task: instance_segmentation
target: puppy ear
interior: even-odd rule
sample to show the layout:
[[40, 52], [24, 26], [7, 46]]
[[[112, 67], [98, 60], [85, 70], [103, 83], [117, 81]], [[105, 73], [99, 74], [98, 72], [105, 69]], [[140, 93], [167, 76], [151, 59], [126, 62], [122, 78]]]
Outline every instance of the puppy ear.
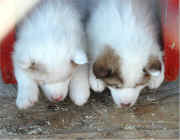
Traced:
[[41, 64], [37, 63], [33, 61], [28, 61], [30, 62], [19, 63], [19, 66], [26, 71], [30, 71], [28, 70], [33, 71], [45, 72], [45, 67]]
[[41, 69], [40, 65], [34, 62], [31, 62], [31, 63], [28, 68], [29, 70], [36, 71], [40, 71]]
[[34, 70], [35, 65], [36, 64], [32, 61], [28, 59], [27, 61], [27, 59], [25, 60], [21, 61], [23, 60], [18, 60], [17, 63], [19, 67], [25, 70], [33, 68]]
[[80, 65], [88, 63], [88, 61], [86, 53], [82, 50], [78, 49], [79, 50], [76, 50], [74, 55], [71, 60], [76, 64]]
[[102, 78], [106, 78], [111, 77], [117, 73], [119, 73], [119, 68], [120, 68], [119, 66], [120, 58], [115, 52], [112, 48], [111, 46], [105, 46], [105, 48], [102, 54], [98, 59], [97, 57], [97, 59], [93, 66], [93, 71], [96, 77], [100, 79]]
[[145, 72], [152, 76], [159, 76], [161, 73], [162, 67], [161, 62], [157, 57], [153, 57], [151, 56], [147, 65], [144, 70]]

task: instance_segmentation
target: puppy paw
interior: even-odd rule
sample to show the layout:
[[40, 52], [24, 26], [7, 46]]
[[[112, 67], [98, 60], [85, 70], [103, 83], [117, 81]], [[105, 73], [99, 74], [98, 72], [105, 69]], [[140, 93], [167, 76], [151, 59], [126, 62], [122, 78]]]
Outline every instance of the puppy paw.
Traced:
[[89, 83], [90, 81], [90, 86], [93, 91], [98, 92], [103, 92], [105, 90], [105, 86], [104, 82], [98, 79], [92, 78], [90, 78], [90, 79]]
[[87, 102], [90, 95], [90, 92], [82, 93], [79, 92], [79, 94], [76, 94], [72, 92], [71, 91], [70, 96], [71, 99], [74, 103], [75, 104], [79, 106], [82, 106]]
[[157, 89], [160, 85], [161, 83], [157, 81], [151, 81], [148, 86], [149, 89]]
[[77, 97], [73, 98], [75, 97], [72, 98], [71, 96], [71, 98], [74, 103], [75, 104], [79, 106], [82, 106], [87, 102], [88, 98], [89, 97], [81, 97], [83, 96], [79, 97], [75, 98]]
[[80, 106], [84, 105], [87, 101], [90, 95], [89, 79], [88, 70], [88, 64], [84, 65], [79, 66], [73, 74], [69, 88], [70, 90], [69, 95], [71, 99], [76, 105]]
[[164, 77], [162, 76], [158, 77], [156, 77], [155, 79], [155, 77], [151, 79], [148, 85], [148, 88], [151, 89], [157, 89], [159, 86], [160, 88], [160, 86], [162, 83], [164, 79]]
[[16, 102], [16, 106], [20, 109], [26, 109], [33, 106], [38, 100], [38, 94], [33, 94], [35, 95], [29, 94], [25, 94], [27, 93], [23, 94], [19, 94], [17, 97]]

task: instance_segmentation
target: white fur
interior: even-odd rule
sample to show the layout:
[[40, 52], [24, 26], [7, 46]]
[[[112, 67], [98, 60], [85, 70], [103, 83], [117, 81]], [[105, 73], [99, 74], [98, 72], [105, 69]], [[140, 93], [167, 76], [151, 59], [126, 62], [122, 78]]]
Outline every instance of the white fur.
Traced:
[[92, 64], [89, 71], [89, 81], [91, 89], [92, 89], [96, 92], [103, 92], [106, 86], [104, 82], [102, 80], [98, 79], [97, 79], [92, 70]]
[[19, 68], [15, 66], [14, 68], [16, 72], [16, 75], [19, 75], [15, 77], [18, 82], [18, 93], [16, 101], [16, 104], [19, 109], [25, 109], [30, 107], [34, 105], [38, 100], [39, 91], [38, 86], [34, 80], [30, 79], [28, 75], [23, 71]]
[[83, 53], [85, 52], [80, 49], [77, 49], [73, 58], [72, 58], [75, 63], [81, 65], [79, 64], [84, 64], [88, 63], [88, 60], [85, 53]]
[[[90, 60], [93, 64], [96, 60], [98, 56], [100, 56], [103, 51], [105, 46], [110, 46], [114, 49], [116, 54], [120, 56], [120, 68], [124, 83], [123, 84], [123, 88], [117, 90], [112, 87], [109, 87], [114, 100], [117, 105], [120, 106], [123, 104], [131, 103], [132, 106], [136, 101], [139, 95], [142, 88], [140, 87], [135, 87], [137, 82], [139, 82], [143, 75], [143, 68], [147, 65], [149, 56], [154, 56], [159, 58], [162, 64], [162, 72], [158, 75], [152, 73], [151, 79], [149, 83], [142, 87], [148, 86], [151, 88], [158, 88], [164, 79], [164, 67], [162, 59], [162, 53], [159, 46], [158, 41], [157, 30], [155, 26], [156, 23], [152, 21], [153, 13], [153, 9], [149, 9], [146, 3], [151, 1], [135, 0], [99, 0], [97, 7], [91, 11], [91, 16], [87, 26], [87, 31], [89, 47], [89, 52]], [[100, 79], [95, 79], [91, 73], [90, 75], [90, 85], [93, 90], [97, 91], [101, 91], [104, 83], [99, 81]]]
[[67, 95], [68, 91], [68, 87], [70, 79], [67, 80], [63, 82], [58, 83], [46, 84], [41, 85], [41, 87], [46, 97], [51, 101], [53, 101], [59, 98], [60, 97], [61, 97], [63, 101]]
[[75, 104], [80, 106], [84, 105], [87, 101], [90, 95], [89, 85], [88, 74], [88, 64], [86, 64], [81, 66], [74, 72], [74, 73], [72, 77], [72, 79], [70, 85], [70, 97]]
[[[164, 65], [162, 65], [162, 68], [161, 73], [160, 73], [157, 75], [153, 75], [152, 74], [151, 79], [148, 85], [148, 88], [153, 89], [157, 89], [159, 86], [160, 88], [160, 86], [164, 80], [165, 76], [164, 78], [165, 74], [164, 76]], [[161, 62], [163, 61], [162, 59]]]
[[[72, 61], [78, 65], [87, 63], [87, 59], [85, 51], [86, 41], [85, 35], [83, 30], [83, 26], [81, 22], [81, 16], [78, 11], [75, 7], [72, 1], [62, 0], [46, 0], [41, 3], [36, 7], [32, 13], [29, 14], [19, 26], [17, 33], [17, 40], [15, 44], [15, 49], [13, 55], [14, 66], [15, 74], [18, 84], [18, 95], [16, 103], [19, 109], [25, 109], [31, 106], [38, 101], [38, 92], [39, 94], [38, 86], [41, 86], [45, 94], [49, 100], [62, 96], [64, 100], [68, 92], [68, 88], [73, 72], [77, 69], [72, 65]], [[29, 67], [33, 64], [37, 65], [38, 69], [32, 71]]]
[[138, 97], [140, 92], [144, 87], [145, 86], [141, 86], [137, 88], [131, 88], [115, 89], [110, 87], [111, 93], [112, 96], [114, 101], [118, 106], [118, 107], [122, 107], [121, 104], [130, 104], [130, 106], [134, 105]]

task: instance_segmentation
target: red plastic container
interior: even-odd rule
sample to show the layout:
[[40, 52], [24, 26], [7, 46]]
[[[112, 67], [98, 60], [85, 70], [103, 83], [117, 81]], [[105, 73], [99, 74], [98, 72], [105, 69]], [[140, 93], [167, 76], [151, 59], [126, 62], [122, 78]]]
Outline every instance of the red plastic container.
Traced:
[[13, 47], [15, 40], [15, 30], [11, 31], [4, 39], [1, 43], [0, 46], [0, 67], [3, 81], [8, 84], [15, 84], [16, 82], [14, 75], [13, 69], [12, 58]]
[[[162, 25], [163, 33], [164, 49], [164, 53], [165, 73], [165, 80], [168, 81], [173, 81], [177, 79], [178, 75], [180, 68], [179, 70], [180, 47], [178, 32], [178, 28], [180, 20], [179, 18], [178, 20], [179, 14], [178, 16], [179, 4], [179, 0], [161, 0], [162, 12], [161, 10], [162, 16]], [[13, 30], [3, 41], [0, 45], [0, 65], [2, 76], [3, 79], [5, 83], [10, 84], [15, 84], [16, 82], [13, 72], [13, 66], [12, 62], [11, 55], [13, 51], [13, 46], [15, 39], [15, 30]]]
[[162, 12], [162, 27], [163, 31], [164, 47], [164, 53], [165, 73], [165, 77], [166, 81], [173, 81], [177, 79], [179, 73], [179, 69], [180, 65], [179, 66], [180, 60], [180, 38], [178, 34], [179, 30], [180, 31], [178, 26], [180, 25], [179, 10], [179, 0], [161, 0]]

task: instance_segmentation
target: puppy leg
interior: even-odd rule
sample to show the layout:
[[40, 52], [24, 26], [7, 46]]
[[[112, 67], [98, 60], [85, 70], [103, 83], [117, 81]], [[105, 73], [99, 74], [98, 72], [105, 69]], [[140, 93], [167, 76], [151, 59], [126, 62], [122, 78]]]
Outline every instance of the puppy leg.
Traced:
[[17, 95], [16, 104], [19, 109], [26, 109], [34, 105], [38, 100], [39, 91], [37, 83], [34, 81], [29, 77], [28, 76], [24, 71], [16, 68], [15, 70], [15, 74], [17, 81], [18, 87], [18, 91]]
[[89, 72], [89, 81], [91, 89], [96, 92], [100, 92], [104, 91], [105, 87], [105, 84], [102, 80], [98, 79], [97, 79], [92, 70], [92, 65]]
[[90, 95], [89, 81], [88, 78], [88, 64], [84, 64], [84, 65], [79, 66], [79, 68], [77, 68], [77, 69], [73, 74], [73, 75], [70, 85], [70, 97], [75, 104], [80, 106], [85, 104], [87, 101]]
[[40, 85], [42, 90], [43, 90], [43, 91], [45, 95], [48, 99], [49, 101], [53, 101], [58, 102], [64, 100], [67, 95], [68, 91], [69, 80], [66, 81], [62, 83], [58, 83], [48, 84]]
[[164, 67], [163, 65], [162, 70], [160, 74], [161, 75], [155, 76], [151, 76], [151, 79], [148, 85], [149, 88], [152, 89], [157, 89], [159, 86], [160, 88], [160, 86], [163, 82], [165, 77], [164, 76]]
[[151, 79], [148, 85], [149, 88], [152, 89], [157, 89], [159, 86], [160, 88], [160, 86], [162, 83], [164, 79], [164, 75], [160, 75], [162, 76], [155, 77], [151, 77]]

